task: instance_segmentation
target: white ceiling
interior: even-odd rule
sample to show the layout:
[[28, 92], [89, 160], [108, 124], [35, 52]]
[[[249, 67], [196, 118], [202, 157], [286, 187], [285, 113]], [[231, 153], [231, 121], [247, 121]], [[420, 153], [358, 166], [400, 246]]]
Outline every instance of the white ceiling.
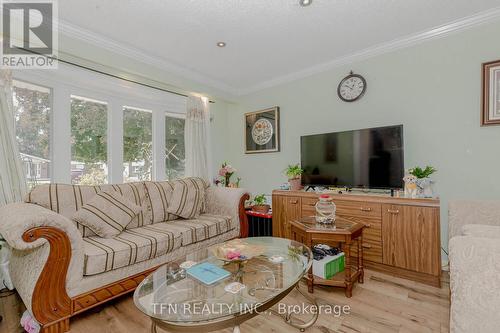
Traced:
[[[412, 36], [418, 39], [434, 28], [452, 23], [459, 26], [468, 25], [455, 22], [466, 18], [478, 22], [494, 14], [496, 18], [500, 16], [500, 0], [314, 0], [310, 7], [300, 7], [297, 0], [77, 0], [59, 1], [59, 18], [63, 22], [62, 32], [71, 32], [78, 36], [132, 55], [149, 55], [146, 59], [201, 82], [232, 93], [244, 93], [280, 82], [342, 60], [351, 55], [397, 40]], [[218, 48], [215, 44], [219, 41], [225, 41], [228, 47]], [[65, 22], [70, 25], [64, 29]]]

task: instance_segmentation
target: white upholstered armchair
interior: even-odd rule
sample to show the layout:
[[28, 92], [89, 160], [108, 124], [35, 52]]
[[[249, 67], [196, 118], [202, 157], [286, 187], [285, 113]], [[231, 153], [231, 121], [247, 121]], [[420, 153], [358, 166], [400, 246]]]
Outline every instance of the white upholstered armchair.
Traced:
[[487, 333], [500, 331], [500, 201], [455, 201], [449, 203], [449, 239], [450, 281], [451, 294], [450, 329], [451, 333], [465, 333], [474, 332]]

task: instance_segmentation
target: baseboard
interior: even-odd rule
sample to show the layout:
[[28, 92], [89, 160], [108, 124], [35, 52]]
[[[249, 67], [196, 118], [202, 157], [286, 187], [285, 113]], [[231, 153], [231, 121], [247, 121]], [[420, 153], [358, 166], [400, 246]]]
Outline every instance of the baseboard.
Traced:
[[368, 261], [364, 261], [364, 266], [369, 269], [371, 269], [382, 272], [387, 274], [406, 279], [422, 283], [436, 287], [441, 288], [441, 279], [440, 275], [438, 276], [417, 272], [391, 266], [379, 263]]

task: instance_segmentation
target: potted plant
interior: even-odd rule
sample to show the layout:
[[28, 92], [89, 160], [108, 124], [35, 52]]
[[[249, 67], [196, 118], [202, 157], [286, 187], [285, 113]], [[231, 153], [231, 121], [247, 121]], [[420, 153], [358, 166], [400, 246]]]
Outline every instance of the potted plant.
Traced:
[[418, 196], [425, 198], [432, 198], [434, 195], [432, 187], [432, 183], [435, 182], [429, 177], [433, 174], [438, 171], [434, 167], [430, 166], [426, 166], [424, 169], [418, 166], [408, 170], [409, 174], [417, 177], [416, 182], [418, 189]]
[[296, 164], [294, 165], [290, 165], [285, 169], [285, 173], [288, 178], [288, 181], [290, 186], [290, 190], [295, 191], [302, 189], [301, 182], [301, 176], [303, 172], [303, 169], [298, 165], [300, 164]]
[[267, 205], [267, 200], [264, 194], [260, 194], [262, 195], [255, 196], [253, 200], [253, 204], [252, 209], [253, 211], [266, 214], [268, 213], [270, 209], [270, 205], [268, 203]]

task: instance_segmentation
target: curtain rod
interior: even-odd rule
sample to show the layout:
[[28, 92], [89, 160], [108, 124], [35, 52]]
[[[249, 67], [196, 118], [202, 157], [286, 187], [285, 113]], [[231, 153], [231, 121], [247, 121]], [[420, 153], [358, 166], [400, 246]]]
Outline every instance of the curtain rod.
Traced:
[[[52, 56], [47, 56], [34, 51], [23, 48], [18, 48], [30, 53], [44, 56], [48, 58], [53, 59], [60, 62], [87, 70], [104, 75], [136, 84], [146, 87], [165, 92], [185, 97], [189, 97], [189, 95], [173, 91], [155, 86], [145, 83], [140, 82], [113, 74], [79, 64], [66, 60], [56, 58]], [[209, 99], [209, 103], [215, 103], [215, 102]]]

